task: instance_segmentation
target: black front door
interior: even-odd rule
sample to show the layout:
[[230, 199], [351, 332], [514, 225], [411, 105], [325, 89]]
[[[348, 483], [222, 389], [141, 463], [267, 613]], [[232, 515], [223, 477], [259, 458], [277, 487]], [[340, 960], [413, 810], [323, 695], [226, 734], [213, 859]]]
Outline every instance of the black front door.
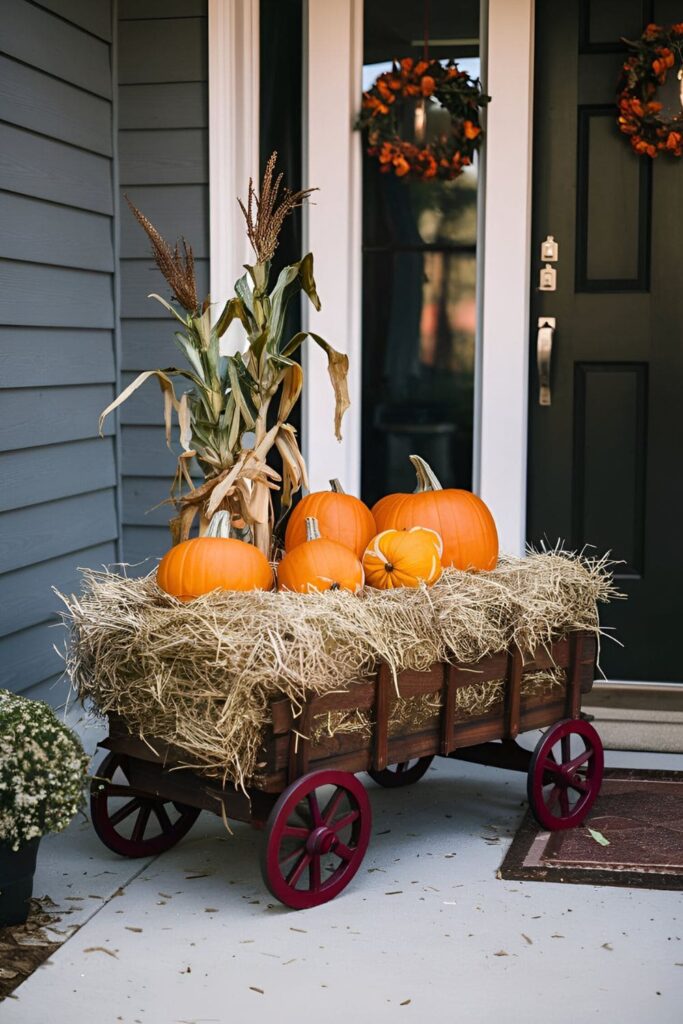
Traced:
[[[619, 38], [637, 38], [651, 19], [663, 25], [682, 20], [681, 2], [538, 0], [537, 15], [532, 270], [528, 537], [532, 543], [562, 541], [576, 550], [590, 544], [599, 555], [609, 550], [618, 561], [617, 581], [629, 600], [611, 605], [602, 617], [625, 647], [604, 641], [601, 664], [610, 679], [683, 681], [683, 408], [683, 160], [663, 155], [654, 160], [634, 153], [616, 125], [616, 85], [626, 51]], [[555, 318], [550, 375], [550, 405], [539, 404], [540, 376], [537, 368], [538, 318]], [[558, 244], [555, 291], [538, 291], [542, 242], [551, 234]], [[679, 101], [675, 67], [660, 97], [673, 109]], [[540, 343], [550, 339], [546, 328]]]

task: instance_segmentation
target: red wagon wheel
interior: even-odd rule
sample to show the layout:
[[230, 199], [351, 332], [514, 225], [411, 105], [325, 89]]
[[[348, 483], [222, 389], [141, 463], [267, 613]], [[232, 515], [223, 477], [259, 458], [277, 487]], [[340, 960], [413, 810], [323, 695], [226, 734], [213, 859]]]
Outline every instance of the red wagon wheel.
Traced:
[[541, 826], [549, 830], [561, 830], [580, 825], [586, 817], [600, 790], [604, 767], [604, 751], [599, 735], [591, 724], [583, 720], [566, 719], [555, 724], [540, 739], [532, 756], [528, 774], [527, 791], [532, 812]]
[[331, 900], [345, 888], [357, 872], [368, 845], [371, 827], [371, 809], [365, 789], [353, 774], [334, 770], [320, 770], [299, 778], [280, 795], [268, 818], [261, 860], [263, 878], [270, 892], [285, 905], [294, 909], [307, 909]]
[[397, 763], [382, 770], [369, 770], [368, 773], [375, 782], [386, 788], [395, 788], [410, 785], [420, 780], [429, 768], [433, 760], [433, 756], [428, 756]]
[[200, 809], [151, 795], [130, 785], [126, 771], [127, 757], [112, 752], [105, 757], [91, 783], [90, 802], [92, 823], [99, 838], [113, 852], [129, 858], [145, 857], [159, 854], [171, 848], [190, 830], [200, 813]]

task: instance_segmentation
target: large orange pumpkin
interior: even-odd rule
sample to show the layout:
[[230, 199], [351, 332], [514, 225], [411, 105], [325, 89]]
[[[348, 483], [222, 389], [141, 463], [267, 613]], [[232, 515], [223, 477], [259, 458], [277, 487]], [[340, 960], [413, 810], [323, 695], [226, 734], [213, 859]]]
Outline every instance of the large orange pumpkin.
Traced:
[[430, 467], [418, 456], [412, 454], [410, 458], [416, 470], [418, 487], [413, 494], [391, 494], [380, 499], [371, 509], [379, 531], [394, 529], [409, 529], [416, 525], [435, 530], [443, 540], [442, 564], [464, 570], [491, 570], [496, 566], [498, 555], [498, 538], [495, 523], [489, 509], [480, 498], [468, 491], [459, 489], [443, 489]]
[[423, 582], [429, 586], [437, 581], [442, 573], [441, 557], [443, 545], [440, 537], [435, 531], [421, 527], [414, 527], [409, 530], [387, 530], [377, 535], [370, 543], [362, 560], [367, 585], [380, 589], [392, 589], [400, 587], [417, 587]]
[[317, 519], [321, 536], [341, 544], [355, 552], [360, 559], [366, 547], [377, 531], [371, 510], [359, 499], [344, 493], [338, 480], [330, 480], [331, 490], [312, 493], [304, 497], [292, 511], [288, 524], [285, 537], [285, 550], [289, 551], [306, 541], [306, 519], [311, 516]]
[[162, 558], [157, 571], [157, 583], [161, 589], [183, 601], [188, 601], [217, 589], [239, 591], [259, 589], [270, 590], [275, 586], [272, 569], [263, 553], [252, 544], [229, 537], [230, 520], [226, 512], [214, 514], [207, 535], [185, 541], [171, 548]]
[[354, 592], [364, 584], [364, 575], [361, 563], [350, 549], [334, 541], [321, 537], [316, 519], [308, 516], [306, 520], [307, 536], [306, 541], [285, 554], [278, 568], [278, 589], [304, 593], [340, 589], [345, 589]]

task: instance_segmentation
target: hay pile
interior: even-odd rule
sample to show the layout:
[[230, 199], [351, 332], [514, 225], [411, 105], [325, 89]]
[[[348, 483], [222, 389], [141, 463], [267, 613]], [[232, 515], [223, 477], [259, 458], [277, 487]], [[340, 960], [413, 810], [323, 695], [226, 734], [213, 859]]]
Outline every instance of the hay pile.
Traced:
[[154, 576], [133, 580], [111, 572], [83, 571], [83, 596], [64, 598], [70, 633], [67, 668], [81, 701], [90, 697], [100, 712], [122, 715], [131, 731], [177, 745], [187, 753], [187, 764], [243, 786], [257, 771], [263, 730], [268, 723], [270, 699], [286, 695], [297, 712], [307, 692], [339, 691], [372, 674], [382, 660], [390, 666], [395, 678], [402, 669], [426, 670], [437, 661], [473, 662], [516, 645], [526, 654], [576, 629], [599, 631], [597, 604], [616, 596], [607, 563], [554, 551], [520, 559], [503, 556], [494, 572], [473, 574], [448, 569], [433, 588], [381, 592], [366, 590], [361, 598], [343, 591], [318, 594], [217, 592], [184, 604], [158, 590]]

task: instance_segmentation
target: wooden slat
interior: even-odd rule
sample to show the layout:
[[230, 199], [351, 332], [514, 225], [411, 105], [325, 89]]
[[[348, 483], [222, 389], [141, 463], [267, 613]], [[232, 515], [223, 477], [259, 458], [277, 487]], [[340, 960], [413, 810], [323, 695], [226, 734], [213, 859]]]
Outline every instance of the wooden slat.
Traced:
[[112, 221], [110, 217], [69, 207], [62, 207], [40, 200], [0, 191], [0, 222], [4, 226], [0, 236], [0, 258], [99, 271], [113, 271]]
[[459, 685], [463, 686], [480, 683], [492, 680], [505, 678], [507, 670], [507, 654], [501, 653], [481, 660], [470, 665], [459, 665], [462, 674], [459, 678]]
[[119, 125], [122, 130], [139, 129], [194, 128], [208, 127], [208, 90], [206, 82], [180, 83], [132, 85], [128, 86], [124, 85], [119, 87]]
[[119, 21], [119, 56], [118, 77], [121, 84], [131, 84], [171, 82], [206, 81], [208, 73], [207, 21], [203, 18], [181, 18], [163, 20]]
[[459, 679], [459, 669], [453, 665], [447, 665], [445, 669], [445, 678], [442, 701], [442, 716], [440, 746], [440, 753], [446, 757], [452, 749], [456, 716], [456, 695]]
[[113, 214], [111, 182], [111, 161], [106, 157], [84, 151], [6, 124], [0, 124], [0, 188], [7, 190], [105, 214]]
[[[169, 301], [171, 297], [169, 288], [156, 268], [145, 261], [131, 260], [121, 260], [121, 313], [123, 317], [146, 318], [158, 318], [159, 302], [148, 297], [151, 292], [156, 292]], [[202, 259], [195, 262], [195, 272], [198, 295], [204, 297], [209, 293], [209, 260]]]
[[581, 693], [584, 694], [592, 690], [596, 669], [597, 645], [596, 637], [592, 634], [586, 633], [583, 639], [582, 655], [579, 660], [579, 672]]
[[206, 129], [192, 129], [166, 130], [119, 132], [120, 177], [122, 182], [146, 185], [205, 184], [208, 180], [208, 133]]
[[568, 642], [565, 640], [553, 642], [548, 651], [540, 647], [531, 658], [527, 655], [524, 656], [524, 671], [545, 671], [557, 668], [566, 668], [569, 663], [570, 654]]
[[109, 330], [40, 327], [0, 326], [0, 352], [2, 387], [7, 388], [55, 387], [65, 385], [109, 383], [115, 380], [113, 333]]
[[80, 574], [77, 567], [88, 566], [99, 568], [116, 560], [116, 550], [112, 541], [91, 548], [81, 549], [75, 552], [0, 575], [0, 605], [2, 612], [0, 619], [0, 636], [24, 629], [50, 618], [64, 607], [53, 591], [53, 587], [66, 594], [76, 593], [80, 588]]
[[581, 683], [583, 651], [584, 635], [580, 633], [574, 633], [570, 639], [570, 664], [567, 681], [566, 694], [566, 712], [568, 718], [579, 718], [581, 703]]
[[117, 537], [116, 509], [113, 490], [105, 490], [0, 514], [0, 572], [6, 572], [88, 547], [102, 544]]
[[15, 125], [106, 156], [112, 155], [112, 109], [110, 101], [94, 95], [5, 56], [0, 56], [0, 119]]
[[112, 438], [102, 439], [98, 438], [61, 445], [51, 445], [0, 454], [0, 479], [4, 482], [0, 492], [0, 512], [29, 506], [69, 496], [116, 486], [116, 471]]
[[382, 664], [379, 669], [376, 678], [374, 735], [373, 740], [374, 753], [373, 758], [373, 764], [376, 770], [383, 770], [388, 765], [388, 729], [390, 706], [393, 689], [393, 684], [390, 671], [387, 665]]
[[103, 328], [112, 328], [114, 324], [114, 313], [111, 275], [86, 271], [6, 261], [0, 261], [0, 322], [7, 325], [40, 326], [65, 326]]
[[3, 0], [2, 11], [2, 48], [5, 53], [68, 82], [107, 98], [111, 97], [111, 79], [110, 46], [102, 41], [25, 0]]
[[[0, 441], [4, 450], [15, 450], [64, 442], [96, 437], [98, 433], [98, 415], [113, 399], [113, 388], [108, 385], [89, 385], [80, 387], [30, 388], [3, 391], [2, 399], [4, 421]], [[113, 434], [113, 421], [111, 417], [104, 426], [104, 434]]]
[[[148, 218], [162, 235], [172, 243], [183, 235], [192, 246], [195, 259], [205, 259], [209, 257], [209, 238], [208, 187], [202, 184], [170, 185], [165, 187], [145, 186], [132, 187], [123, 180], [122, 188], [132, 201]], [[150, 248], [148, 238], [129, 210], [126, 201], [121, 202], [121, 256], [125, 259], [143, 259], [150, 264]], [[163, 311], [160, 306], [155, 316], [162, 317]]]
[[111, 0], [84, 0], [35, 0], [40, 6], [52, 11], [56, 14], [71, 22], [78, 27], [107, 41], [111, 41], [111, 13]]
[[520, 722], [521, 682], [523, 666], [522, 656], [518, 649], [514, 648], [509, 657], [505, 698], [505, 736], [513, 739], [519, 734]]

